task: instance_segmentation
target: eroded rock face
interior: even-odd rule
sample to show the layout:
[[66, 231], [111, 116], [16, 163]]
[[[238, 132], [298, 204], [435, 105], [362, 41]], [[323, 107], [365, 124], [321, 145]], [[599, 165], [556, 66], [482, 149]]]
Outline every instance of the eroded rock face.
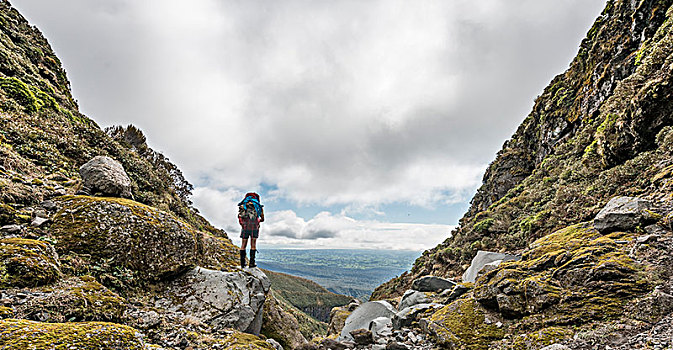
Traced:
[[62, 209], [54, 216], [51, 231], [58, 240], [57, 250], [63, 252], [72, 252], [90, 255], [94, 261], [104, 261], [110, 265], [122, 266], [131, 269], [145, 280], [158, 280], [183, 271], [197, 263], [198, 257], [198, 247], [200, 234], [189, 225], [169, 213], [130, 200], [81, 196], [65, 196], [55, 200]]
[[106, 156], [97, 156], [92, 159], [80, 167], [79, 172], [82, 178], [84, 187], [92, 194], [99, 193], [105, 196], [131, 198], [131, 182], [122, 165], [118, 161]]
[[463, 282], [475, 282], [476, 279], [480, 271], [486, 266], [490, 264], [490, 266], [494, 265], [497, 267], [501, 262], [515, 260], [519, 260], [520, 256], [509, 254], [500, 253], [494, 252], [482, 251], [480, 250], [472, 260], [471, 264], [467, 270], [464, 273], [462, 277]]
[[651, 205], [649, 201], [635, 197], [626, 197], [622, 196], [611, 199], [601, 211], [596, 216], [594, 220], [594, 225], [596, 229], [602, 233], [607, 233], [619, 230], [630, 230], [634, 228], [640, 223], [644, 211], [649, 209]]
[[232, 328], [258, 335], [261, 330], [263, 307], [270, 285], [268, 278], [257, 268], [254, 274], [245, 271], [227, 272], [212, 270], [197, 267], [174, 281], [167, 283], [160, 299], [156, 300], [156, 307], [191, 316], [217, 329]]

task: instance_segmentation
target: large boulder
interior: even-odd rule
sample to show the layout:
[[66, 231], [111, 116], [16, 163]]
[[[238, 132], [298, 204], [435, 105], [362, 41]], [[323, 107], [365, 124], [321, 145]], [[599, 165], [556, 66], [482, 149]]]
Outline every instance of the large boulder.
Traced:
[[347, 340], [352, 341], [353, 339], [350, 332], [357, 329], [369, 329], [370, 323], [374, 320], [380, 317], [386, 317], [391, 318], [394, 316], [395, 312], [394, 308], [387, 301], [370, 301], [372, 302], [367, 302], [361, 305], [350, 314], [346, 320], [340, 335], [339, 340]]
[[154, 302], [156, 307], [165, 309], [170, 312], [180, 313], [192, 317], [217, 329], [232, 328], [252, 334], [259, 335], [261, 328], [264, 303], [270, 287], [270, 280], [258, 269], [250, 269], [245, 271], [229, 272], [211, 270], [197, 267], [177, 279], [166, 284], [161, 297]]
[[144, 280], [158, 280], [187, 270], [196, 264], [198, 259], [201, 235], [191, 226], [169, 213], [127, 199], [80, 196], [65, 196], [54, 200], [62, 208], [54, 215], [51, 230], [58, 242], [55, 248], [63, 254], [72, 252], [92, 257], [93, 263], [113, 269], [119, 266], [130, 269]]
[[594, 220], [594, 226], [600, 233], [607, 233], [619, 230], [630, 230], [635, 228], [641, 221], [644, 211], [648, 210], [651, 205], [649, 201], [635, 197], [615, 197], [609, 201], [606, 205], [596, 216]]
[[50, 283], [55, 281], [60, 276], [59, 261], [58, 256], [54, 248], [47, 242], [28, 239], [16, 238], [6, 238], [0, 240], [0, 288], [21, 287], [33, 287]]
[[118, 161], [106, 156], [97, 156], [92, 159], [80, 167], [79, 172], [82, 179], [84, 188], [93, 194], [99, 193], [105, 196], [131, 198], [131, 182], [122, 165]]
[[478, 275], [481, 270], [488, 265], [488, 266], [492, 267], [496, 267], [502, 262], [515, 260], [519, 260], [521, 258], [520, 256], [502, 253], [483, 251], [479, 250], [476, 255], [473, 259], [468, 269], [464, 273], [462, 277], [462, 282], [475, 282]]
[[442, 278], [434, 276], [424, 276], [417, 279], [412, 282], [412, 289], [423, 292], [436, 292], [444, 290], [453, 288], [456, 284], [455, 282]]

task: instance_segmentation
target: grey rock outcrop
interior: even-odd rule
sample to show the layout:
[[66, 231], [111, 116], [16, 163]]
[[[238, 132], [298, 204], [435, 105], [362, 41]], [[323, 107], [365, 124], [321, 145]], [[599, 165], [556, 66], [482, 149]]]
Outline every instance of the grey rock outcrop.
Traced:
[[259, 270], [249, 273], [243, 271], [233, 272], [226, 272], [206, 269], [197, 267], [179, 278], [167, 284], [162, 298], [158, 299], [155, 304], [159, 308], [193, 317], [218, 329], [227, 328], [232, 328], [252, 334], [259, 335], [261, 327], [263, 307], [270, 284], [267, 277]]
[[413, 281], [412, 285], [412, 289], [423, 292], [437, 292], [442, 290], [449, 289], [453, 288], [456, 284], [455, 282], [442, 278], [434, 276], [424, 276]]
[[414, 305], [424, 303], [429, 303], [430, 299], [422, 292], [415, 290], [407, 290], [402, 297], [398, 309], [401, 310]]
[[347, 340], [352, 341], [353, 339], [350, 332], [357, 329], [368, 329], [372, 321], [380, 317], [385, 317], [392, 318], [395, 314], [394, 308], [387, 301], [370, 301], [362, 304], [350, 314], [346, 320], [340, 335], [339, 340]]
[[607, 233], [619, 230], [627, 230], [635, 228], [640, 222], [644, 211], [650, 208], [651, 205], [649, 201], [635, 197], [614, 197], [606, 205], [596, 216], [594, 220], [594, 226], [600, 233]]
[[421, 303], [404, 309], [395, 314], [392, 320], [393, 325], [393, 329], [397, 330], [409, 326], [416, 320], [418, 315], [429, 309], [438, 309], [444, 306], [444, 305], [436, 303]]
[[105, 196], [131, 198], [131, 182], [122, 165], [118, 161], [106, 156], [97, 156], [92, 159], [80, 167], [79, 172], [83, 181], [83, 185], [91, 194], [100, 193]]
[[479, 250], [473, 259], [468, 269], [464, 273], [462, 277], [462, 282], [475, 282], [476, 279], [480, 271], [487, 265], [491, 266], [495, 265], [497, 267], [501, 262], [515, 260], [519, 260], [520, 256], [502, 253], [483, 251]]

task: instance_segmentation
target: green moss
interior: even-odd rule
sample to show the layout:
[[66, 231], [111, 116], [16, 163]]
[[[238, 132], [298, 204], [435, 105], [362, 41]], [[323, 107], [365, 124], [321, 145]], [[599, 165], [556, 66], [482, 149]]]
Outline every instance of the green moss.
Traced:
[[3, 319], [13, 317], [14, 313], [12, 308], [4, 306], [0, 306], [0, 319]]
[[435, 312], [430, 318], [430, 328], [434, 335], [435, 340], [440, 344], [450, 348], [473, 349], [487, 349], [491, 342], [501, 339], [505, 336], [505, 332], [501, 329], [492, 324], [485, 324], [485, 314], [483, 309], [474, 299], [468, 298], [461, 298]]
[[485, 232], [494, 224], [495, 220], [492, 218], [486, 218], [474, 224], [473, 229], [475, 232], [479, 232], [481, 233]]
[[573, 335], [573, 331], [569, 329], [561, 327], [549, 327], [533, 332], [519, 335], [514, 338], [512, 349], [519, 350], [538, 349], [561, 341], [568, 338]]
[[140, 333], [131, 327], [112, 323], [93, 322], [83, 323], [45, 323], [13, 319], [0, 320], [0, 348], [7, 349], [44, 349], [65, 350], [69, 349], [90, 350], [114, 350], [118, 349], [135, 350], [145, 349], [145, 344]]
[[259, 350], [263, 349], [270, 350], [275, 350], [270, 344], [256, 336], [250, 334], [234, 331], [226, 337], [224, 341], [225, 349], [228, 350], [244, 350]]
[[521, 260], [504, 263], [478, 280], [474, 292], [475, 298], [484, 305], [497, 309], [505, 316], [515, 318], [527, 317], [535, 323], [534, 327], [575, 323], [585, 323], [592, 320], [614, 317], [620, 313], [625, 302], [642, 294], [648, 290], [649, 286], [642, 274], [642, 267], [629, 257], [624, 244], [618, 244], [614, 241], [629, 241], [634, 239], [634, 233], [617, 232], [602, 236], [589, 224], [578, 224], [557, 231], [535, 241], [523, 255]]
[[53, 247], [49, 244], [45, 242], [35, 240], [16, 238], [9, 238], [0, 240], [0, 288], [17, 287], [31, 287], [50, 283], [56, 280], [60, 274], [58, 259]]

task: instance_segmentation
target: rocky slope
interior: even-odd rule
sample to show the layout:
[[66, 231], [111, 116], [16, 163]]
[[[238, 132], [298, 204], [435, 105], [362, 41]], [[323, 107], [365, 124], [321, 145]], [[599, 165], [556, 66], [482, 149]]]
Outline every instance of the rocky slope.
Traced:
[[[589, 31], [569, 69], [555, 78], [536, 100], [532, 111], [490, 165], [468, 211], [450, 238], [421, 256], [410, 271], [378, 287], [371, 299], [395, 298], [411, 288], [412, 281], [422, 276], [435, 275], [458, 280], [479, 250], [506, 252], [521, 255], [521, 260], [501, 264], [477, 279], [469, 293], [426, 318], [424, 331], [433, 335], [435, 340], [449, 348], [539, 348], [556, 341], [576, 348], [639, 348], [672, 346], [670, 327], [664, 326], [672, 311], [673, 275], [671, 217], [673, 194], [673, 122], [671, 88], [673, 53], [673, 1], [635, 0], [611, 0]], [[594, 224], [594, 218], [609, 201], [618, 196], [636, 197], [647, 201], [649, 209], [639, 211], [639, 221], [606, 231]]]
[[[270, 280], [258, 269], [236, 268], [238, 252], [224, 231], [215, 228], [200, 216], [189, 200], [192, 188], [178, 168], [165, 157], [148, 146], [141, 131], [132, 126], [101, 130], [94, 121], [81, 114], [71, 94], [68, 80], [59, 60], [37, 28], [33, 27], [7, 1], [1, 0], [0, 8], [0, 349], [49, 349], [58, 348], [99, 349], [275, 349], [280, 341], [290, 348], [299, 346], [306, 341], [270, 293]], [[275, 341], [259, 336], [264, 324], [273, 324]]]

